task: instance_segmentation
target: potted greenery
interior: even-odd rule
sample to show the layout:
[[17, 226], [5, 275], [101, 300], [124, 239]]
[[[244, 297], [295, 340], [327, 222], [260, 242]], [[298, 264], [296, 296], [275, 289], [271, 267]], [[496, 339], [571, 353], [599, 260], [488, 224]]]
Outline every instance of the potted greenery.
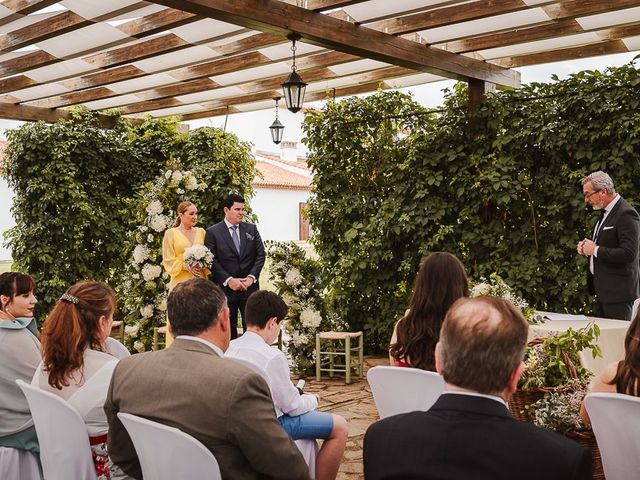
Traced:
[[570, 328], [565, 332], [551, 337], [534, 339], [529, 343], [525, 355], [525, 369], [519, 382], [518, 389], [512, 396], [508, 404], [514, 417], [563, 434], [591, 449], [594, 461], [593, 479], [604, 478], [599, 451], [590, 427], [582, 422], [579, 416], [581, 402], [586, 394], [589, 381], [593, 374], [580, 363], [579, 353], [586, 348], [590, 349], [594, 358], [601, 355], [600, 347], [595, 343], [600, 333], [599, 328], [594, 322], [578, 330]]

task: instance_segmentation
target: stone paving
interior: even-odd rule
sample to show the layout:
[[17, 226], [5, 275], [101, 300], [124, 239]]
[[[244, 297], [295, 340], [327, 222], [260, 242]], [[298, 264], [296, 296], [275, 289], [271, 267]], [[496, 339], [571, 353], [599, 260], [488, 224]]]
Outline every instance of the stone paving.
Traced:
[[305, 392], [318, 394], [320, 401], [320, 410], [341, 415], [347, 420], [349, 427], [349, 435], [341, 467], [337, 479], [342, 480], [354, 480], [364, 478], [362, 460], [362, 450], [364, 435], [369, 425], [378, 419], [377, 411], [374, 404], [371, 390], [366, 380], [366, 371], [371, 367], [377, 365], [388, 365], [388, 357], [365, 357], [364, 378], [361, 379], [352, 374], [352, 383], [348, 385], [344, 383], [344, 376], [336, 375], [332, 380], [327, 376], [323, 376], [322, 381], [318, 382], [314, 378], [307, 378]]

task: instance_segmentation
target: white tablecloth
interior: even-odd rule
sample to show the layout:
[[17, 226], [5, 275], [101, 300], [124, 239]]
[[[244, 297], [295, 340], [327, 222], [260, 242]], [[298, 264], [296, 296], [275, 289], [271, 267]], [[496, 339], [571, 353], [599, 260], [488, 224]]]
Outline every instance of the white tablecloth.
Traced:
[[[593, 372], [596, 376], [600, 374], [609, 363], [624, 359], [624, 339], [630, 322], [625, 321], [592, 317], [587, 317], [587, 320], [547, 320], [542, 324], [530, 326], [529, 335], [530, 340], [537, 337], [546, 337], [556, 333], [560, 333], [565, 331], [570, 327], [576, 330], [584, 327], [593, 321], [600, 327], [600, 336], [596, 343], [599, 345], [602, 351], [602, 357], [594, 359], [590, 349], [583, 350], [580, 355], [583, 366]], [[547, 312], [539, 312], [542, 316]]]

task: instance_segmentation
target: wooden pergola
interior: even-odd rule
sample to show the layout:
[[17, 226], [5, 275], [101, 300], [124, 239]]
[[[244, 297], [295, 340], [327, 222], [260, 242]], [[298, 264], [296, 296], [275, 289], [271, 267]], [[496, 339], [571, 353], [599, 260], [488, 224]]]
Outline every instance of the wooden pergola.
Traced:
[[519, 87], [520, 77], [514, 67], [631, 51], [640, 49], [640, 1], [620, 0], [488, 0], [484, 1], [428, 0], [148, 0], [5, 0], [0, 3], [0, 118], [53, 121], [68, 117], [67, 106], [82, 105], [91, 110], [100, 111], [116, 108], [131, 119], [177, 115], [182, 121], [274, 107], [273, 97], [281, 96], [280, 86], [291, 70], [291, 42], [285, 37], [292, 32], [300, 35], [295, 62], [299, 73], [308, 84], [305, 102], [433, 82], [448, 78], [469, 82], [472, 103], [477, 103], [490, 87]]

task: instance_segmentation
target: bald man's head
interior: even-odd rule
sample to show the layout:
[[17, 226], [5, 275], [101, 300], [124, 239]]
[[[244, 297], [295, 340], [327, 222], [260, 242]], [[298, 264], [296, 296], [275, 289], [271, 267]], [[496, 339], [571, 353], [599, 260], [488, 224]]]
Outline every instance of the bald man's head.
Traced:
[[477, 298], [462, 298], [453, 304], [446, 316], [441, 330], [439, 352], [439, 370], [445, 381], [451, 385], [485, 394], [497, 394], [507, 387], [514, 371], [523, 359], [528, 335], [528, 325], [520, 310], [507, 300], [495, 297], [479, 297]]

